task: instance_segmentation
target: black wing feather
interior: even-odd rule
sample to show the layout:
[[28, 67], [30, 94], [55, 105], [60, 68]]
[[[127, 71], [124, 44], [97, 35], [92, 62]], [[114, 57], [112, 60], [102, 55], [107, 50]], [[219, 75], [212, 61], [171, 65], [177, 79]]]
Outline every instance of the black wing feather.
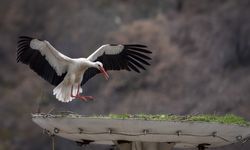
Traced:
[[146, 45], [136, 44], [127, 44], [123, 46], [128, 47], [137, 47], [146, 48], [147, 46]]
[[[125, 70], [130, 71], [132, 70], [136, 72], [140, 73], [140, 70], [138, 69], [143, 69], [143, 70], [147, 69], [142, 65], [150, 65], [148, 62], [148, 60], [152, 59], [147, 55], [153, 53], [145, 48], [147, 48], [147, 46], [138, 44], [127, 44], [129, 45], [124, 45], [124, 47], [122, 51], [118, 54], [112, 55], [106, 54], [104, 53], [95, 60], [93, 61], [97, 61], [102, 62], [103, 65], [105, 70]], [[87, 81], [100, 72], [98, 69], [94, 68], [90, 68], [85, 71], [81, 85], [85, 84]], [[112, 46], [114, 45], [109, 45]]]
[[98, 69], [94, 68], [88, 68], [85, 72], [82, 80], [81, 85], [83, 85], [91, 78], [96, 74], [100, 73], [100, 71]]
[[132, 50], [133, 49], [128, 49], [126, 52], [129, 54], [136, 55], [142, 58], [150, 60], [151, 58], [143, 54]]
[[128, 65], [130, 68], [138, 73], [140, 73], [139, 69], [134, 66], [131, 62], [128, 62]]
[[129, 54], [127, 57], [131, 57], [134, 58], [145, 65], [150, 65], [147, 61], [137, 56]]
[[143, 68], [143, 65], [142, 65], [138, 62], [132, 58], [128, 57], [128, 60], [132, 63], [139, 67], [140, 68], [144, 70], [146, 70], [144, 66]]
[[31, 38], [26, 36], [23, 36], [19, 37], [17, 49], [17, 62], [19, 62], [19, 61], [25, 64], [30, 66], [31, 69], [44, 79], [53, 85], [57, 86], [64, 78], [66, 74], [67, 73], [65, 73], [60, 76], [58, 76], [56, 72], [53, 68], [48, 62], [45, 58], [45, 56], [42, 56], [40, 52], [37, 50], [33, 49], [30, 47], [30, 43], [33, 38]]

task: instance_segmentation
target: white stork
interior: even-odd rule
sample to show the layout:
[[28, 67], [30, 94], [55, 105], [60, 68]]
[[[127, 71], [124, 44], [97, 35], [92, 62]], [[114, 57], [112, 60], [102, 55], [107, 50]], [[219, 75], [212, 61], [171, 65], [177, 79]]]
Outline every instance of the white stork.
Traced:
[[17, 62], [21, 61], [21, 62], [30, 66], [30, 68], [43, 78], [56, 87], [53, 89], [53, 93], [59, 101], [65, 102], [69, 102], [75, 99], [80, 99], [86, 101], [94, 98], [91, 96], [83, 96], [79, 94], [83, 92], [81, 87], [91, 78], [97, 74], [102, 73], [107, 80], [109, 76], [105, 70], [123, 70], [140, 72], [139, 68], [145, 70], [145, 68], [142, 64], [146, 65], [150, 65], [148, 62], [151, 58], [145, 54], [153, 53], [145, 48], [146, 46], [137, 44], [123, 45], [109, 44], [103, 45], [99, 48], [87, 58], [71, 58], [64, 55], [55, 49], [48, 41], [42, 40], [37, 39], [25, 36], [20, 36], [18, 42], [17, 58]]

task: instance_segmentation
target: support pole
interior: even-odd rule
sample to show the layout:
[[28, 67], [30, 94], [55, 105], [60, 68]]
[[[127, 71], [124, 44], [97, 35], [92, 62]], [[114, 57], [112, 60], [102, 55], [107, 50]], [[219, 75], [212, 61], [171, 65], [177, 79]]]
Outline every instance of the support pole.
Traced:
[[172, 150], [172, 149], [175, 145], [175, 143], [171, 143], [167, 142], [168, 143], [158, 143], [158, 150]]
[[121, 150], [132, 150], [132, 142], [128, 142], [130, 143], [123, 143], [117, 144], [118, 149]]
[[55, 135], [51, 135], [52, 148], [52, 150], [55, 150]]
[[167, 143], [159, 142], [128, 142], [124, 143], [114, 142], [117, 146], [119, 150], [172, 150], [173, 146], [174, 148], [175, 143], [169, 143], [165, 142]]

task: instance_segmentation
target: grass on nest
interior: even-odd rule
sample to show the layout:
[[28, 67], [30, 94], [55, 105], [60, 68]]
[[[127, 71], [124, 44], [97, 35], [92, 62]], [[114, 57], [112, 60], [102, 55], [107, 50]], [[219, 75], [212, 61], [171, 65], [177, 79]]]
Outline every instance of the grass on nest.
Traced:
[[213, 114], [209, 114], [189, 115], [183, 116], [179, 115], [165, 114], [133, 114], [135, 115], [129, 114], [118, 114], [100, 115], [84, 116], [70, 112], [61, 112], [53, 115], [53, 117], [60, 117], [79, 118], [94, 118], [113, 119], [124, 119], [122, 120], [129, 119], [145, 120], [162, 121], [172, 121], [191, 122], [212, 122], [224, 124], [231, 124], [243, 126], [250, 126], [250, 122], [247, 121], [242, 117], [237, 116], [233, 114], [219, 115]]
[[213, 122], [225, 124], [233, 124], [243, 126], [250, 126], [250, 122], [246, 121], [244, 118], [231, 114], [227, 114], [223, 116], [221, 115], [213, 115], [207, 114], [195, 115], [191, 115], [183, 116], [177, 115], [159, 114], [154, 115], [150, 114], [134, 114], [136, 115], [128, 114], [110, 114], [106, 116], [100, 116], [102, 115], [96, 116], [92, 116], [90, 117], [96, 118], [100, 118], [119, 119], [133, 119], [146, 120], [165, 121], [174, 121], [193, 122]]

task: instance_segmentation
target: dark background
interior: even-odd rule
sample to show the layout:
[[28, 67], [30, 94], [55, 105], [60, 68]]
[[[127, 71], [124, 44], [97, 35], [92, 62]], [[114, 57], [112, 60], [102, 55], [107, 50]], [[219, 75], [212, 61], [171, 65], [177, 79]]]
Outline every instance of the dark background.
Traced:
[[[250, 4], [250, 0], [138, 0], [134, 1], [130, 0], [95, 0], [71, 0], [56, 0], [52, 1], [46, 0], [1, 0], [0, 5], [0, 142], [0, 150], [21, 150], [34, 149], [38, 150], [51, 149], [50, 138], [42, 133], [42, 129], [31, 121], [31, 113], [36, 112], [39, 104], [42, 112], [47, 112], [53, 108], [57, 111], [63, 111], [67, 110], [83, 114], [136, 113], [169, 113], [185, 115], [190, 114], [203, 114], [212, 113], [221, 114], [232, 113], [250, 120]], [[69, 103], [62, 103], [56, 100], [52, 93], [53, 87], [39, 77], [25, 65], [16, 63], [16, 44], [19, 35], [27, 35], [47, 40], [59, 50], [70, 57], [86, 57], [103, 44], [110, 43], [138, 43], [148, 45], [153, 52], [151, 65], [147, 70], [140, 74], [123, 71], [117, 72], [110, 72], [111, 77], [108, 82], [100, 75], [89, 81], [84, 88], [84, 93], [96, 97], [93, 102], [86, 103], [76, 100]], [[57, 137], [56, 142], [57, 149], [63, 150], [74, 149], [81, 149], [74, 143]], [[245, 150], [250, 149], [250, 143], [246, 143], [217, 148], [219, 150]], [[110, 147], [92, 145], [89, 149], [107, 149]]]

